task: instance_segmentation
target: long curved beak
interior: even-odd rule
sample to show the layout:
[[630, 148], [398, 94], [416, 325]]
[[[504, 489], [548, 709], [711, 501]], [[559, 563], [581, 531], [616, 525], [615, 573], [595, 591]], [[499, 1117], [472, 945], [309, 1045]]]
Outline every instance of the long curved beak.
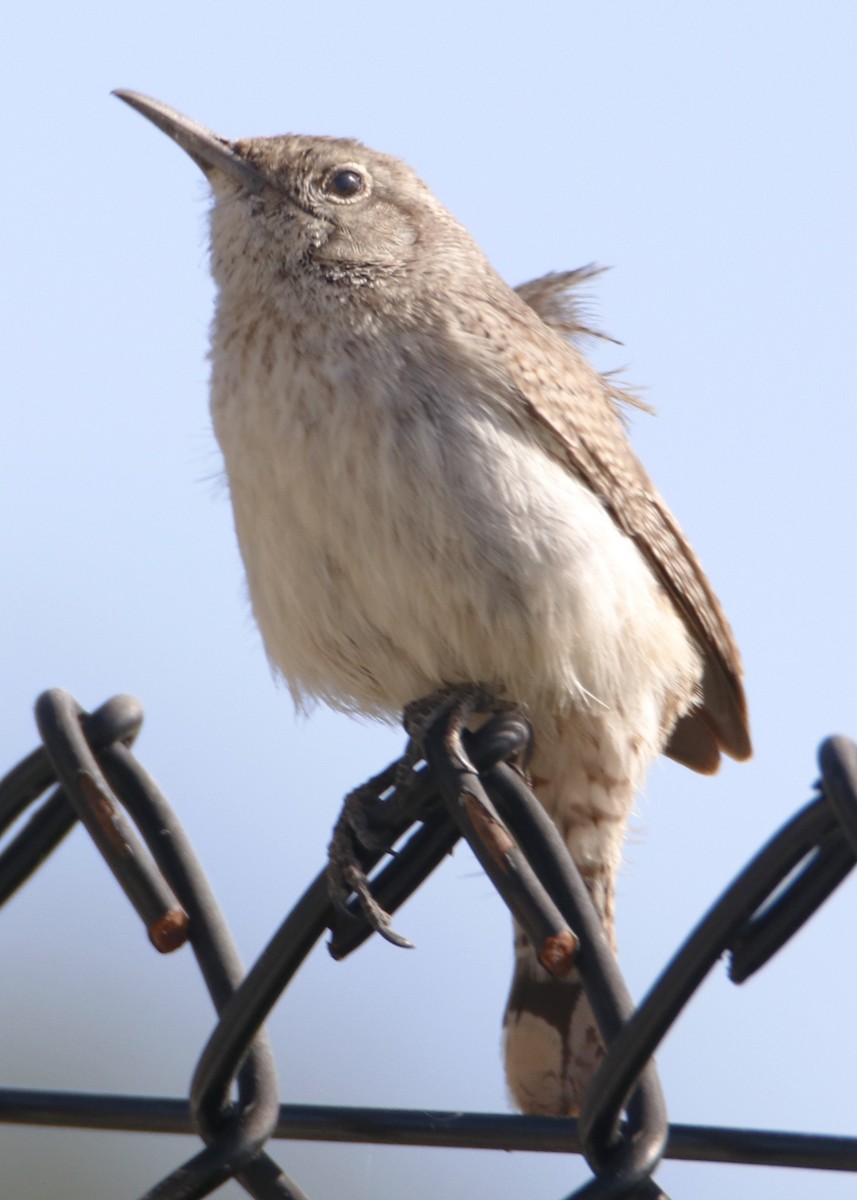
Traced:
[[202, 125], [161, 102], [136, 92], [117, 88], [112, 93], [148, 119], [181, 147], [207, 175], [211, 169], [217, 169], [229, 175], [248, 191], [259, 193], [267, 183], [257, 169], [239, 154], [233, 143], [215, 134]]

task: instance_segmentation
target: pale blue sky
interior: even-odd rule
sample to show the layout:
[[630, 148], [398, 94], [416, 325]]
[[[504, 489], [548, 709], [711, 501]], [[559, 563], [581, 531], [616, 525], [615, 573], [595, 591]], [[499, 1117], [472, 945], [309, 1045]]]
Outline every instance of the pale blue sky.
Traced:
[[[32, 747], [31, 700], [48, 685], [64, 685], [91, 707], [118, 690], [138, 694], [148, 713], [138, 752], [178, 809], [249, 960], [319, 865], [342, 794], [398, 752], [399, 734], [319, 712], [301, 721], [269, 674], [249, 613], [207, 413], [206, 338], [213, 294], [206, 267], [205, 184], [185, 155], [107, 93], [117, 85], [149, 92], [229, 136], [290, 131], [351, 135], [407, 159], [472, 231], [509, 282], [594, 260], [616, 268], [598, 285], [598, 318], [625, 346], [599, 356], [602, 366], [624, 366], [659, 414], [634, 416], [634, 444], [692, 538], [727, 608], [744, 651], [757, 757], [705, 780], [665, 762], [653, 770], [629, 846], [619, 899], [620, 962], [639, 996], [689, 927], [759, 844], [808, 797], [818, 739], [836, 730], [857, 734], [857, 644], [854, 633], [855, 445], [857, 10], [843, 3], [504, 3], [95, 3], [7, 12], [2, 49], [5, 185], [0, 192], [5, 389], [0, 538], [0, 660], [3, 682], [0, 772]], [[318, 950], [270, 1022], [284, 1100], [504, 1110], [498, 1031], [511, 959], [506, 916], [470, 857], [458, 851], [397, 919], [418, 948], [408, 954], [374, 944], [341, 966]], [[187, 954], [157, 959], [100, 860], [79, 831], [0, 916], [0, 1027], [6, 1030], [1, 1083], [182, 1095], [212, 1016]], [[854, 1134], [854, 887], [851, 880], [780, 957], [741, 990], [716, 971], [658, 1056], [672, 1119]], [[275, 1153], [314, 1200], [483, 1195], [559, 1198], [587, 1176], [578, 1159], [278, 1144]], [[8, 1200], [138, 1194], [193, 1150], [190, 1142], [20, 1130], [0, 1128]], [[755, 1200], [853, 1196], [854, 1178], [668, 1163], [658, 1177], [675, 1198], [754, 1194]]]

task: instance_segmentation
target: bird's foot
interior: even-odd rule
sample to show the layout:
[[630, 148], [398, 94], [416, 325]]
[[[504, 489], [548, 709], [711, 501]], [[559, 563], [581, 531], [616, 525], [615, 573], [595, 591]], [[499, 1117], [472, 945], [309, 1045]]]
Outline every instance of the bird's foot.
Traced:
[[353, 790], [346, 798], [334, 829], [328, 852], [327, 878], [329, 895], [335, 907], [347, 916], [354, 916], [348, 905], [352, 893], [356, 898], [360, 913], [372, 929], [394, 945], [411, 949], [412, 943], [393, 929], [390, 914], [374, 899], [366, 870], [370, 860], [376, 860], [380, 853], [390, 850], [390, 842], [394, 840], [395, 806], [385, 797], [393, 781], [393, 773], [388, 771]]
[[405, 753], [392, 768], [355, 789], [346, 797], [329, 846], [327, 875], [330, 898], [337, 909], [353, 917], [354, 911], [348, 904], [354, 895], [360, 914], [372, 929], [394, 945], [411, 947], [412, 943], [393, 930], [390, 916], [372, 894], [367, 872], [383, 853], [390, 852], [403, 827], [414, 819], [409, 810], [414, 773], [423, 758], [423, 740], [426, 732], [443, 713], [451, 713], [462, 726], [473, 715], [490, 715], [513, 710], [514, 704], [499, 699], [484, 687], [472, 685], [448, 685], [407, 705], [403, 714], [403, 724], [409, 739]]

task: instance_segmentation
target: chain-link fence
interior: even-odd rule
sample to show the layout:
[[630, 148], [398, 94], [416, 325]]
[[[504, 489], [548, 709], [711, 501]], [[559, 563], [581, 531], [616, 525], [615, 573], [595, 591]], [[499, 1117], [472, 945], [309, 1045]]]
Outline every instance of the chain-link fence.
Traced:
[[[638, 1007], [634, 1007], [577, 870], [562, 841], [513, 763], [528, 741], [526, 724], [514, 716], [497, 716], [476, 735], [463, 732], [453, 710], [435, 720], [424, 739], [425, 765], [406, 779], [396, 763], [359, 789], [366, 835], [352, 848], [371, 879], [371, 897], [353, 896], [344, 912], [331, 902], [325, 869], [314, 879], [249, 972], [244, 972], [222, 914], [173, 811], [129, 749], [142, 722], [142, 709], [131, 697], [115, 697], [93, 713], [85, 713], [68, 694], [52, 690], [38, 699], [36, 717], [43, 744], [0, 781], [0, 831], [17, 828], [0, 855], [0, 902], [5, 901], [41, 864], [80, 820], [163, 953], [189, 942], [218, 1014], [218, 1023], [199, 1057], [188, 1100], [0, 1088], [2, 1122], [196, 1135], [205, 1147], [146, 1192], [145, 1200], [187, 1200], [208, 1195], [231, 1177], [258, 1200], [300, 1200], [306, 1195], [267, 1152], [271, 1138], [584, 1154], [594, 1176], [574, 1197], [663, 1197], [653, 1177], [661, 1157], [857, 1172], [857, 1138], [670, 1124], [651, 1055], [720, 955], [728, 951], [730, 979], [741, 984], [772, 957], [841, 882], [857, 860], [857, 745], [844, 738], [829, 738], [819, 749], [821, 776], [815, 797], [759, 851], [684, 942]], [[333, 956], [344, 958], [376, 931], [395, 939], [387, 918], [441, 862], [460, 836], [467, 840], [498, 892], [537, 947], [573, 955], [609, 1048], [578, 1121], [504, 1115], [281, 1104], [263, 1023], [304, 959], [327, 929]]]

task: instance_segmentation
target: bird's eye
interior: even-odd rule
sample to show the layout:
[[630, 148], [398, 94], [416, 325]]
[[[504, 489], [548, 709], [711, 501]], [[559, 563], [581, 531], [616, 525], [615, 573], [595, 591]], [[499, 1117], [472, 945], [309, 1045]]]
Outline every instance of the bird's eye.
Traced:
[[359, 195], [365, 190], [366, 184], [364, 177], [357, 169], [346, 167], [333, 171], [326, 180], [325, 189], [330, 197], [346, 200], [351, 199]]

